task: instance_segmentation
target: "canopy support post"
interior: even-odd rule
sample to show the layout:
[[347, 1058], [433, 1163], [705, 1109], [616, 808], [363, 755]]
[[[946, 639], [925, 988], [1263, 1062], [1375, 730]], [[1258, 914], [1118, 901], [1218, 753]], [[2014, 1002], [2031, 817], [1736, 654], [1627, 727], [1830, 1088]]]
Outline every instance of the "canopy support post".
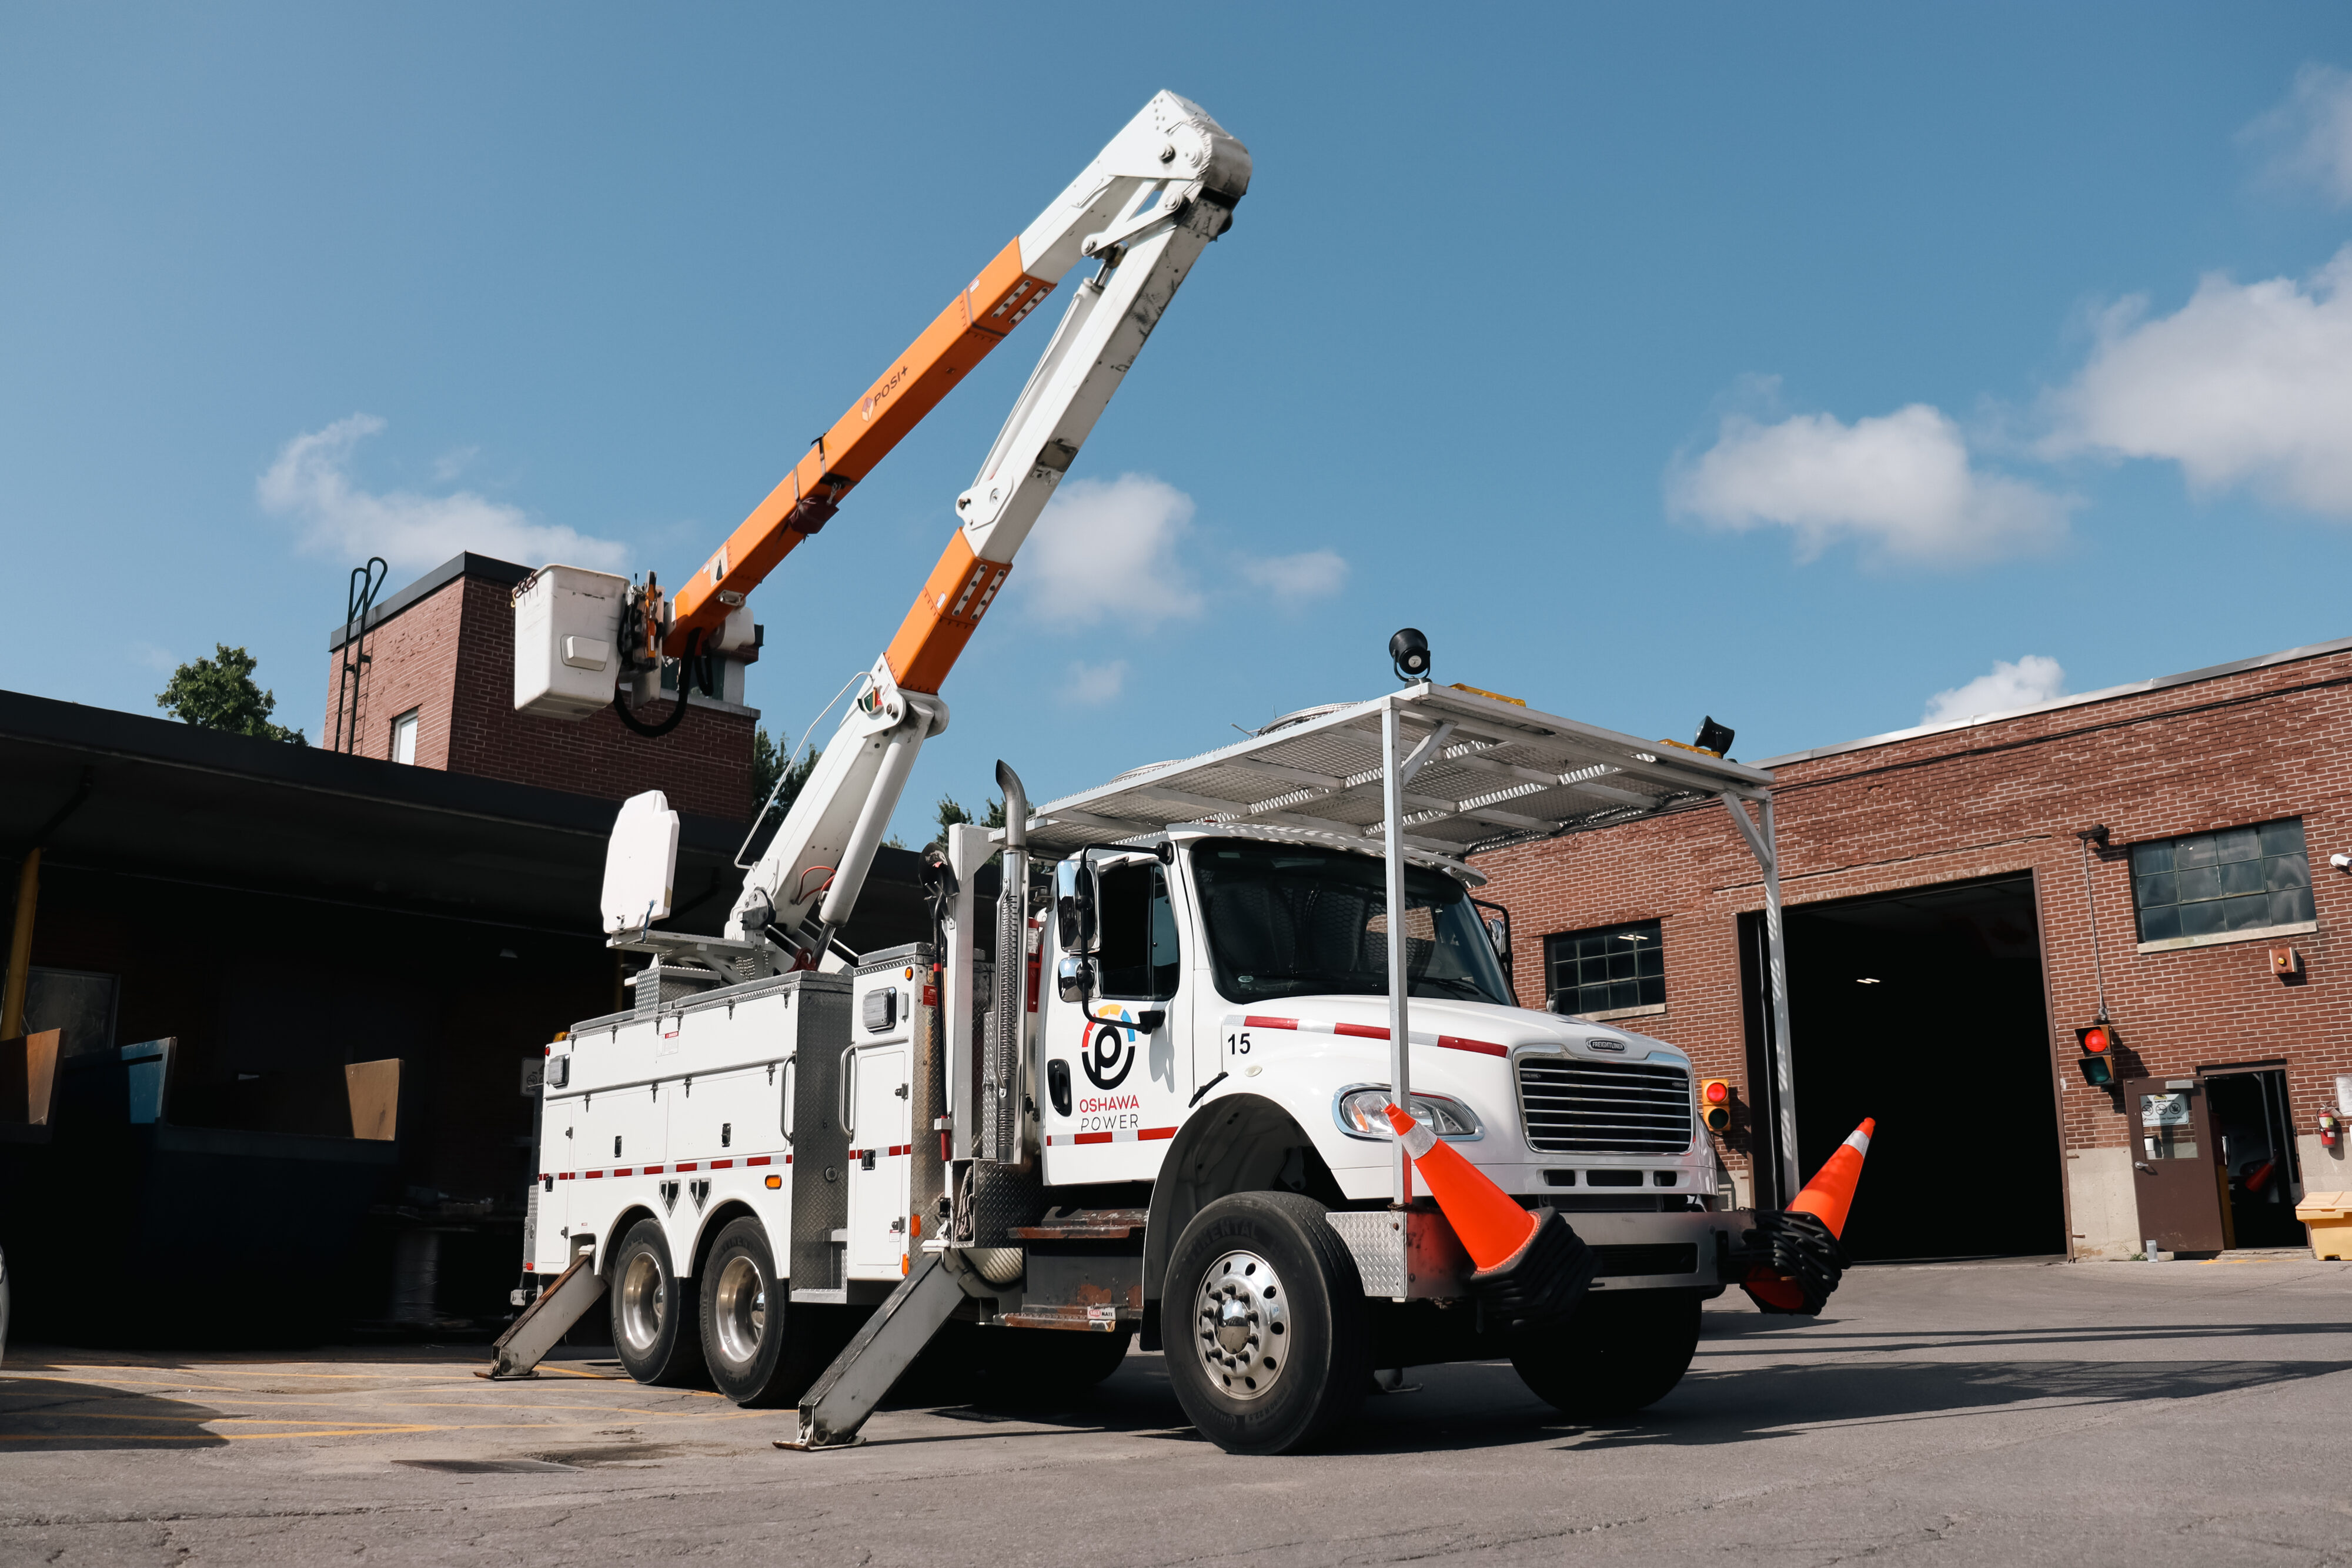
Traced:
[[1761, 825], [1751, 820], [1738, 797], [1726, 791], [1720, 797], [1756, 860], [1762, 875], [1767, 949], [1767, 983], [1770, 1013], [1769, 1060], [1773, 1070], [1776, 1109], [1777, 1179], [1779, 1201], [1784, 1207], [1800, 1191], [1793, 1075], [1787, 995], [1787, 970], [1780, 883], [1778, 870], [1773, 810], [1769, 793], [1759, 798]]
[[[1405, 845], [1402, 821], [1403, 785], [1399, 710], [1393, 699], [1384, 703], [1381, 711], [1381, 769], [1384, 821], [1386, 925], [1392, 1103], [1411, 1113], [1410, 1086], [1407, 950], [1405, 926]], [[1412, 1201], [1412, 1159], [1402, 1138], [1393, 1139], [1392, 1207], [1402, 1210]]]

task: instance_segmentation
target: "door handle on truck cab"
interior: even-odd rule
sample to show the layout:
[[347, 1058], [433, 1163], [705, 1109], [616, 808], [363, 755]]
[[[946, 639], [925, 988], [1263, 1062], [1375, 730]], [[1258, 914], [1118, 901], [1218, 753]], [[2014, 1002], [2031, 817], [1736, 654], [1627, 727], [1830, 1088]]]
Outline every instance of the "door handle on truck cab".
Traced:
[[843, 1132], [846, 1134], [854, 1131], [853, 1103], [851, 1091], [854, 1075], [856, 1046], [843, 1049], [839, 1069], [840, 1092], [839, 1118]]

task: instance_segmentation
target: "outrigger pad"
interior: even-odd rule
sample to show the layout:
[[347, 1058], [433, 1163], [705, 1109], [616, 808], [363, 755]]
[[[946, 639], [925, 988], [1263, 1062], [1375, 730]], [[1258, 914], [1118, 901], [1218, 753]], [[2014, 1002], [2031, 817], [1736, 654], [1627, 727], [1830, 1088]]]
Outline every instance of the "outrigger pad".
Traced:
[[1802, 1295], [1801, 1304], [1793, 1306], [1770, 1301], [1743, 1281], [1743, 1286], [1761, 1312], [1816, 1316], [1838, 1286], [1850, 1260], [1837, 1235], [1818, 1217], [1805, 1212], [1766, 1211], [1759, 1213], [1757, 1228], [1747, 1233], [1745, 1239], [1751, 1252], [1769, 1252], [1769, 1269]]
[[1542, 1206], [1532, 1211], [1537, 1223], [1529, 1237], [1510, 1258], [1491, 1269], [1473, 1273], [1468, 1288], [1488, 1314], [1490, 1322], [1507, 1329], [1540, 1329], [1565, 1322], [1577, 1308], [1600, 1267], [1600, 1254], [1579, 1237], [1557, 1210]]

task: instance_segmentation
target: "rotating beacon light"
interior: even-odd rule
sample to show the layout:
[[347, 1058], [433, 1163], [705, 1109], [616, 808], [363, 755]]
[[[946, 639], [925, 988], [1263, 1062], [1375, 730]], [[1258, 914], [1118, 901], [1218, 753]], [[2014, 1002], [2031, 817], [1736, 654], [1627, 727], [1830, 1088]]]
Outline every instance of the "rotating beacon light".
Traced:
[[1711, 1078], [1702, 1084], [1699, 1093], [1702, 1120], [1711, 1132], [1721, 1134], [1727, 1130], [1731, 1118], [1731, 1087], [1727, 1081]]
[[1401, 681], [1411, 683], [1426, 678], [1431, 671], [1432, 655], [1428, 639], [1418, 629], [1408, 627], [1395, 632], [1389, 645], [1394, 673]]

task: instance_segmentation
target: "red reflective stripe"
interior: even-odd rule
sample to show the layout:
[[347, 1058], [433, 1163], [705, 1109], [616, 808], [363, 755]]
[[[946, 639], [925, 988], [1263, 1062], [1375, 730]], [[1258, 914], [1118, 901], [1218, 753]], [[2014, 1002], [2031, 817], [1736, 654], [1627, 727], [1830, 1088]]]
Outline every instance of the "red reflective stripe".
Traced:
[[651, 1176], [656, 1176], [664, 1173], [664, 1167], [657, 1165], [644, 1166], [640, 1174]]
[[1434, 1041], [1439, 1047], [1481, 1053], [1497, 1057], [1508, 1057], [1508, 1049], [1502, 1045], [1466, 1038], [1439, 1035]]
[[1243, 1020], [1245, 1027], [1286, 1030], [1296, 1030], [1298, 1027], [1297, 1019], [1267, 1016], [1247, 1015]]
[[783, 1156], [783, 1163], [789, 1166], [793, 1163], [793, 1155], [788, 1154]]
[[889, 1148], [888, 1155], [892, 1156], [907, 1155], [911, 1154], [912, 1145], [896, 1145]]
[[573, 1173], [559, 1173], [555, 1178], [559, 1180], [569, 1180], [573, 1179]]
[[614, 1170], [611, 1174], [615, 1177], [627, 1176], [635, 1174], [631, 1168], [622, 1167]]
[[709, 1162], [709, 1168], [714, 1170], [731, 1167], [734, 1162], [730, 1159], [719, 1159]]
[[585, 1179], [598, 1179], [604, 1176], [605, 1173], [601, 1170], [590, 1170], [584, 1173]]
[[1334, 1032], [1341, 1035], [1386, 1040], [1390, 1038], [1390, 1030], [1385, 1026], [1370, 1026], [1345, 1023], [1334, 1025]]
[[744, 1163], [748, 1166], [766, 1166], [771, 1163], [771, 1156], [752, 1156], [746, 1159]]
[[845, 1158], [852, 1160], [856, 1160], [862, 1157], [864, 1151], [854, 1146], [845, 1150]]
[[683, 1162], [675, 1166], [674, 1169], [680, 1173], [697, 1170], [698, 1166], [697, 1163], [691, 1162]]
[[1079, 1145], [1108, 1143], [1114, 1141], [1114, 1134], [1108, 1132], [1084, 1133], [1076, 1134], [1073, 1141]]
[[1143, 1129], [1138, 1133], [1138, 1140], [1146, 1141], [1161, 1140], [1172, 1138], [1178, 1129], [1174, 1126]]

